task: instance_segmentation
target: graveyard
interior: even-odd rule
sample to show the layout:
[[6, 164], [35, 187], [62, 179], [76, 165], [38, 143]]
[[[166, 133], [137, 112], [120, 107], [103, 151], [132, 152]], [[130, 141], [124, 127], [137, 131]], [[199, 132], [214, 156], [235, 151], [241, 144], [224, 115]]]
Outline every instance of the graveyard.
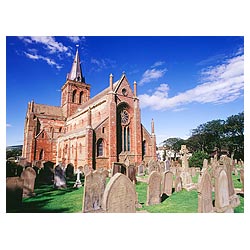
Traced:
[[[8, 177], [6, 182], [7, 194], [7, 212], [12, 213], [229, 213], [244, 213], [244, 166], [243, 162], [236, 162], [228, 157], [224, 157], [217, 160], [213, 158], [210, 161], [204, 160], [202, 169], [188, 166], [185, 156], [185, 147], [183, 155], [182, 164], [174, 162], [168, 162], [150, 161], [147, 166], [141, 165], [136, 168], [131, 164], [126, 165], [119, 163], [113, 164], [112, 170], [98, 170], [84, 169], [75, 173], [65, 171], [67, 174], [63, 180], [57, 181], [60, 176], [54, 176], [54, 180], [49, 178], [49, 182], [41, 181], [32, 167], [28, 167], [22, 171], [20, 177]], [[11, 204], [15, 198], [15, 205]], [[62, 186], [57, 186], [60, 182]], [[57, 185], [54, 184], [56, 179]]]

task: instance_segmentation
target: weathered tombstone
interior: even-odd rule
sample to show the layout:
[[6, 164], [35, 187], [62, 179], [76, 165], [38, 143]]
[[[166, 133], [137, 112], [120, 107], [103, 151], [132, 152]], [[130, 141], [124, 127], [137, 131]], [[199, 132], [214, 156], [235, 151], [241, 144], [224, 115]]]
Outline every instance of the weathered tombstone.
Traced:
[[21, 177], [24, 181], [23, 186], [23, 197], [27, 197], [34, 196], [34, 188], [36, 176], [36, 172], [35, 171], [32, 167], [28, 167], [22, 172]]
[[23, 190], [23, 186], [24, 180], [20, 177], [7, 177], [6, 180], [6, 208], [8, 213], [8, 209], [14, 208], [18, 208], [22, 204]]
[[135, 184], [137, 183], [136, 174], [136, 170], [134, 165], [129, 165], [127, 168], [127, 175], [130, 180]]
[[102, 200], [106, 184], [106, 180], [107, 176], [106, 172], [100, 171], [95, 170], [95, 171], [88, 173], [85, 177], [84, 187], [83, 200], [83, 206], [82, 211], [85, 212], [97, 212], [102, 210]]
[[209, 213], [213, 212], [213, 208], [212, 193], [212, 188], [211, 177], [208, 171], [205, 171], [198, 186], [198, 212], [201, 213]]
[[146, 203], [147, 207], [149, 205], [159, 204], [161, 201], [161, 176], [158, 172], [154, 171], [149, 175], [147, 191], [147, 199]]
[[225, 170], [221, 167], [218, 167], [215, 174], [215, 206], [216, 212], [233, 212], [233, 210], [230, 205], [229, 198], [229, 191], [227, 174]]
[[180, 176], [182, 180], [182, 188], [188, 191], [195, 189], [195, 186], [193, 182], [192, 184], [192, 179], [191, 175], [187, 172], [183, 171], [184, 172], [181, 172]]
[[203, 161], [203, 169], [202, 167], [203, 170], [207, 169], [208, 165], [208, 161], [209, 160], [205, 159]]
[[170, 162], [171, 161], [167, 160], [165, 162], [165, 171], [169, 171], [170, 169]]
[[55, 167], [54, 174], [54, 188], [66, 188], [66, 182], [65, 173], [62, 165], [61, 163], [59, 164]]
[[181, 148], [180, 153], [182, 156], [182, 169], [187, 172], [189, 167], [189, 165], [187, 155], [188, 151], [186, 147], [186, 145], [181, 145]]
[[53, 169], [54, 165], [54, 163], [50, 161], [48, 161], [43, 164], [44, 168], [43, 166], [42, 177], [42, 181], [47, 184], [51, 184], [53, 183], [54, 175]]
[[163, 173], [162, 188], [162, 193], [164, 193], [168, 195], [169, 197], [172, 193], [173, 183], [173, 173], [169, 171], [167, 171]]
[[148, 174], [150, 175], [151, 172], [155, 171], [155, 165], [154, 160], [151, 159], [148, 163]]
[[143, 176], [144, 174], [144, 166], [142, 164], [138, 166], [138, 176]]
[[111, 213], [132, 213], [136, 212], [137, 197], [135, 189], [135, 187], [132, 182], [131, 182], [127, 176], [121, 173], [116, 173], [110, 180], [106, 187], [104, 192], [102, 205], [104, 212]]
[[175, 180], [175, 192], [178, 192], [182, 190], [182, 180], [180, 176], [177, 176]]
[[118, 163], [114, 162], [113, 164], [112, 162], [112, 176], [113, 176], [117, 173], [121, 173], [126, 175], [126, 165], [122, 163]]
[[242, 190], [244, 193], [244, 169], [240, 169], [240, 180], [242, 184]]

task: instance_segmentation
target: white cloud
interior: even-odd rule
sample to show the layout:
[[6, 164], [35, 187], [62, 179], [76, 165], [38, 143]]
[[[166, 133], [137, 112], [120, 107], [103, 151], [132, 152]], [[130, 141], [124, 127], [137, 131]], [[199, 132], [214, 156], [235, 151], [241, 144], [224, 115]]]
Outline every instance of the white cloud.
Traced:
[[82, 40], [86, 40], [85, 39], [84, 35], [83, 37], [75, 36], [68, 36], [69, 39], [74, 43], [78, 43]]
[[169, 98], [168, 95], [169, 86], [165, 84], [161, 84], [151, 95], [145, 94], [139, 96], [142, 109], [143, 108], [148, 107], [154, 110], [176, 109], [176, 108], [193, 102], [204, 103], [212, 103], [216, 104], [232, 102], [238, 98], [243, 95], [244, 83], [244, 56], [238, 53], [233, 57], [227, 59], [222, 63], [202, 70], [201, 75], [200, 84], [194, 88], [178, 94], [175, 96]]
[[12, 127], [12, 125], [7, 123], [6, 126], [7, 127]]
[[41, 60], [46, 61], [48, 65], [53, 66], [54, 66], [58, 69], [61, 69], [62, 67], [61, 65], [57, 63], [52, 59], [48, 57], [45, 57], [40, 55], [34, 54], [35, 55], [25, 52], [24, 53], [26, 56], [27, 57], [30, 59], [35, 60]]
[[160, 78], [166, 73], [167, 69], [150, 69], [146, 70], [143, 74], [142, 79], [137, 83], [141, 86], [145, 83], [147, 83], [153, 80], [156, 80]]
[[158, 61], [154, 63], [151, 67], [152, 68], [159, 67], [157, 66], [161, 66], [166, 63], [163, 61]]
[[54, 37], [50, 36], [31, 36], [29, 37], [18, 37], [22, 40], [27, 43], [39, 43], [45, 45], [45, 47], [48, 51], [50, 53], [64, 52], [64, 53], [68, 51], [68, 48], [61, 43], [56, 41]]
[[113, 60], [107, 58], [103, 59], [101, 59], [91, 58], [91, 63], [96, 65], [98, 67], [93, 70], [99, 71], [103, 70], [101, 69], [114, 68], [116, 66], [116, 62]]

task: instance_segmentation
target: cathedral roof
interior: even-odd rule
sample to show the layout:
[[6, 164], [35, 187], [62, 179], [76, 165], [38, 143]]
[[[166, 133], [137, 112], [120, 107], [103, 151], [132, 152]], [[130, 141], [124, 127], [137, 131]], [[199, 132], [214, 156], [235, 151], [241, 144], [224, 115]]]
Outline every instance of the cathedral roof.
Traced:
[[77, 48], [76, 53], [72, 66], [70, 73], [67, 76], [67, 80], [71, 80], [79, 82], [81, 82], [85, 83], [85, 80], [82, 74], [81, 63], [80, 64], [80, 59], [78, 51], [78, 50]]
[[40, 116], [46, 116], [53, 117], [57, 119], [63, 120], [64, 119], [62, 111], [62, 108], [57, 106], [53, 106], [41, 104], [38, 104], [34, 103], [33, 111], [35, 115], [39, 117]]

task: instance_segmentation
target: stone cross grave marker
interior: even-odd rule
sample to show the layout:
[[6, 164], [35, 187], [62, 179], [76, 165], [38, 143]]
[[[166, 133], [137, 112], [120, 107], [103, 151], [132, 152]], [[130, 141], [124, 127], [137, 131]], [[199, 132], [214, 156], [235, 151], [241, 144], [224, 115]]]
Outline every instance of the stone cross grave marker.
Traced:
[[212, 191], [212, 186], [211, 177], [208, 171], [205, 171], [202, 176], [201, 179], [201, 180], [198, 186], [198, 212], [201, 213], [209, 213], [213, 212], [213, 208]]
[[172, 193], [173, 183], [173, 173], [169, 171], [167, 171], [163, 173], [162, 188], [162, 193], [164, 193], [168, 195], [169, 197]]
[[85, 212], [90, 212], [97, 211], [102, 209], [102, 201], [104, 192], [106, 185], [106, 179], [107, 177], [106, 172], [100, 171], [95, 170], [88, 173], [85, 177], [84, 187], [83, 200], [83, 206], [82, 211]]
[[36, 174], [35, 170], [31, 167], [27, 167], [21, 174], [21, 177], [24, 181], [23, 186], [23, 197], [27, 197], [34, 196], [34, 186], [35, 184]]
[[104, 192], [102, 205], [104, 212], [111, 213], [132, 213], [136, 212], [137, 197], [134, 184], [133, 184], [127, 176], [121, 173], [116, 173], [110, 180], [107, 185]]
[[159, 204], [161, 201], [161, 176], [158, 172], [154, 171], [149, 175], [147, 191], [147, 198], [146, 205], [149, 206], [147, 205]]

